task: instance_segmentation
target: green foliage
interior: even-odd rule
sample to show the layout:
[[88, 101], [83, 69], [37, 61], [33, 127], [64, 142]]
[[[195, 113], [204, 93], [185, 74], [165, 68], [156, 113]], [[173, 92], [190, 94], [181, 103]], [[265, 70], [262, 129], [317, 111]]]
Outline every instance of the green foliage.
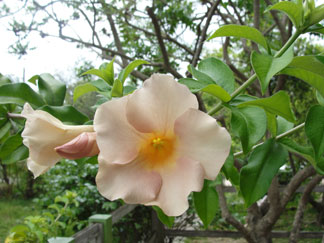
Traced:
[[238, 186], [239, 184], [239, 173], [235, 166], [234, 165], [234, 157], [232, 151], [226, 160], [222, 168], [222, 172], [223, 172], [226, 178], [226, 179], [230, 180], [230, 181], [233, 185]]
[[12, 243], [16, 242], [39, 243], [47, 242], [47, 239], [52, 236], [71, 236], [75, 231], [77, 223], [75, 220], [75, 207], [78, 207], [78, 203], [75, 199], [77, 195], [75, 192], [66, 191], [63, 196], [57, 196], [54, 203], [48, 206], [47, 210], [40, 215], [26, 217], [23, 225], [17, 225], [11, 228], [8, 237], [6, 238], [6, 242]]
[[268, 45], [266, 40], [260, 31], [252, 27], [240, 25], [236, 25], [230, 24], [221, 27], [214, 32], [208, 39], [209, 40], [210, 40], [217, 37], [225, 37], [223, 36], [230, 37], [236, 37], [248, 39], [260, 45], [266, 49], [264, 50], [268, 50]]
[[231, 121], [231, 126], [232, 130], [236, 135], [240, 137], [240, 140], [242, 144], [242, 148], [244, 153], [248, 153], [252, 146], [256, 144], [264, 135], [266, 130], [266, 115], [264, 111], [260, 108], [256, 107], [245, 107], [239, 108], [231, 107], [232, 114]]
[[302, 6], [293, 2], [286, 1], [282, 1], [271, 6], [267, 9], [267, 11], [274, 10], [276, 10], [284, 12], [290, 19], [296, 28], [298, 28], [302, 26], [303, 22], [303, 11]]
[[288, 155], [287, 150], [284, 149], [280, 144], [276, 143], [274, 139], [270, 139], [263, 144], [257, 147], [251, 154], [248, 160], [248, 164], [243, 167], [240, 172], [240, 190], [245, 201], [246, 206], [249, 206], [264, 196], [267, 192], [273, 178], [276, 174], [281, 166], [285, 163]]
[[210, 224], [214, 218], [218, 210], [218, 195], [214, 187], [210, 185], [210, 181], [206, 180], [205, 179], [204, 185], [202, 191], [198, 192], [193, 192], [193, 202], [194, 200], [195, 209], [200, 219], [201, 219], [203, 223], [205, 228], [207, 228]]
[[172, 225], [173, 227], [175, 217], [170, 217], [164, 214], [164, 213], [159, 207], [155, 206], [151, 207], [155, 210], [160, 221], [165, 225], [170, 228], [172, 228]]
[[34, 84], [36, 84], [36, 80], [39, 91], [39, 94], [42, 95], [42, 96], [48, 105], [59, 106], [63, 105], [64, 99], [65, 99], [66, 89], [66, 85], [60, 81], [54, 78], [51, 74], [45, 73], [43, 74], [34, 76], [28, 81]]
[[270, 97], [261, 99], [260, 99], [249, 101], [244, 102], [238, 105], [240, 106], [237, 107], [253, 106], [257, 106], [272, 114], [281, 116], [287, 120], [291, 122], [295, 122], [295, 118], [292, 110], [288, 94], [284, 91], [280, 91]]
[[262, 94], [264, 94], [269, 84], [270, 80], [272, 77], [283, 69], [292, 61], [293, 57], [293, 53], [292, 48], [282, 56], [278, 58], [275, 58], [271, 56], [265, 54], [261, 54], [254, 51], [252, 52], [251, 57], [251, 63], [254, 70], [259, 80], [260, 81]]

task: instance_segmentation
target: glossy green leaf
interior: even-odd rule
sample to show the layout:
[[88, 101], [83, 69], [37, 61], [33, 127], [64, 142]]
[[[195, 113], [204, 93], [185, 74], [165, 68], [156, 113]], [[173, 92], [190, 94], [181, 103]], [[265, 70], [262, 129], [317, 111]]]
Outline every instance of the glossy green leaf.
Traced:
[[200, 71], [194, 67], [191, 64], [187, 66], [188, 70], [197, 80], [199, 82], [206, 85], [211, 84], [215, 84], [214, 80], [208, 75]]
[[266, 112], [267, 120], [267, 127], [270, 132], [273, 136], [274, 138], [277, 134], [277, 126], [276, 115], [272, 114], [273, 113]]
[[66, 91], [66, 85], [62, 82], [54, 78], [51, 74], [47, 73], [46, 73], [39, 75], [35, 76], [30, 80], [29, 81], [33, 83], [35, 83], [35, 79], [38, 80], [37, 84], [39, 89], [39, 93], [41, 94], [48, 105], [54, 105], [58, 106], [63, 105], [65, 97]]
[[307, 28], [304, 32], [304, 33], [308, 32], [312, 32], [324, 34], [324, 26], [320, 24], [315, 24]]
[[314, 150], [314, 157], [316, 162], [320, 161], [320, 157], [322, 157], [324, 150], [324, 107], [319, 105], [314, 105], [316, 106], [311, 107], [307, 115], [305, 123], [305, 131], [308, 138]]
[[193, 192], [193, 198], [195, 209], [199, 217], [202, 221], [204, 225], [205, 228], [207, 228], [214, 218], [218, 210], [218, 195], [215, 189], [215, 188], [210, 186], [210, 181], [206, 180], [205, 179], [203, 190], [199, 192]]
[[124, 95], [130, 94], [136, 90], [136, 87], [130, 85], [126, 85], [125, 87], [124, 85], [123, 91]]
[[45, 105], [47, 106], [42, 106], [40, 109], [45, 111], [49, 113], [60, 120], [61, 121], [66, 124], [75, 125], [81, 125], [88, 121], [89, 119], [87, 116], [82, 113], [72, 106], [66, 105], [68, 106], [49, 106]]
[[21, 145], [14, 151], [3, 159], [2, 163], [5, 164], [11, 164], [28, 158], [29, 154], [29, 152], [28, 148], [23, 145]]
[[0, 73], [0, 86], [1, 86], [5, 84], [9, 84], [13, 82], [8, 78], [9, 77], [4, 76]]
[[122, 97], [123, 95], [123, 83], [118, 79], [117, 78], [114, 82], [111, 93], [112, 98], [113, 97]]
[[9, 137], [1, 144], [0, 149], [0, 159], [2, 160], [4, 159], [16, 150], [18, 147], [22, 145], [22, 142], [23, 140], [20, 134], [20, 133]]
[[231, 127], [235, 135], [239, 136], [242, 144], [243, 153], [247, 154], [252, 147], [264, 136], [266, 129], [267, 120], [265, 112], [261, 108], [255, 107], [247, 107], [239, 108], [231, 107], [232, 110]]
[[310, 16], [309, 24], [312, 25], [318, 23], [322, 20], [324, 19], [324, 4], [321, 5], [315, 8], [312, 12]]
[[279, 2], [268, 8], [267, 11], [274, 10], [276, 10], [284, 12], [290, 19], [295, 27], [298, 28], [302, 25], [303, 13], [303, 11], [302, 6], [299, 5], [293, 2], [285, 1], [281, 1], [283, 2]]
[[164, 213], [159, 207], [155, 206], [151, 207], [155, 210], [160, 221], [165, 225], [170, 228], [173, 226], [174, 221], [175, 217], [170, 217], [164, 214]]
[[267, 51], [268, 49], [268, 45], [266, 40], [260, 31], [252, 27], [247, 26], [230, 24], [231, 25], [225, 25], [216, 30], [216, 31], [207, 39], [210, 40], [217, 37], [227, 37], [231, 36], [236, 37], [245, 38], [255, 42], [255, 43], [259, 44], [265, 48]]
[[233, 185], [238, 186], [239, 184], [239, 173], [237, 169], [234, 165], [234, 157], [232, 151], [231, 152], [227, 158], [222, 168], [222, 172], [223, 172], [227, 180], [228, 179]]
[[92, 81], [89, 83], [92, 84], [94, 86], [100, 91], [104, 92], [111, 91], [112, 87], [107, 84], [104, 80], [100, 79]]
[[6, 135], [10, 130], [11, 126], [11, 124], [9, 121], [5, 123], [0, 129], [0, 139]]
[[86, 74], [94, 75], [106, 81], [108, 78], [102, 70], [96, 69], [91, 69], [81, 74], [82, 75], [88, 75]]
[[84, 83], [86, 84], [82, 84], [75, 87], [73, 94], [73, 102], [76, 102], [78, 98], [85, 94], [89, 92], [94, 92], [98, 91], [97, 87], [90, 83]]
[[324, 106], [324, 98], [316, 89], [316, 98], [318, 102], [320, 105]]
[[260, 82], [261, 86], [262, 94], [264, 94], [267, 88], [272, 77], [283, 69], [292, 61], [293, 57], [293, 51], [291, 47], [284, 55], [278, 58], [273, 57], [266, 54], [261, 54], [255, 51], [252, 52], [251, 56], [251, 60], [252, 66]]
[[313, 151], [312, 147], [306, 147], [298, 144], [293, 140], [290, 139], [286, 137], [285, 137], [278, 140], [276, 141], [285, 147], [289, 152], [295, 153], [300, 155], [310, 162], [314, 162], [313, 155]]
[[229, 93], [226, 92], [223, 88], [218, 85], [214, 84], [207, 84], [207, 85], [194, 79], [188, 78], [183, 78], [179, 80], [179, 83], [181, 83], [185, 85], [189, 88], [191, 92], [195, 93], [200, 91], [208, 93], [220, 99], [225, 102], [226, 102], [230, 101], [231, 97]]
[[254, 96], [244, 94], [242, 95], [240, 95], [231, 100], [230, 103], [233, 106], [237, 106], [242, 103], [249, 101], [255, 100], [259, 98]]
[[104, 80], [110, 85], [112, 86], [114, 81], [114, 68], [113, 66], [115, 58], [113, 58], [109, 63], [105, 63], [101, 65], [99, 69], [103, 72], [102, 75], [104, 76]]
[[324, 61], [323, 63], [324, 56], [318, 55], [319, 56], [310, 55], [308, 56], [300, 56], [294, 57], [292, 61], [289, 65], [288, 67], [298, 68], [299, 69], [303, 69], [319, 75], [323, 77], [324, 77]]
[[252, 153], [248, 160], [248, 164], [241, 169], [240, 174], [240, 190], [245, 201], [246, 206], [249, 206], [264, 196], [268, 190], [273, 178], [276, 174], [281, 166], [285, 164], [288, 153], [286, 149], [284, 149], [282, 145], [276, 143], [274, 139], [270, 139], [263, 144], [257, 147]]
[[140, 65], [145, 64], [150, 64], [150, 63], [144, 60], [139, 60], [141, 59], [133, 61], [129, 64], [128, 65], [125, 69], [122, 70], [118, 76], [118, 78], [122, 84], [123, 84], [125, 80], [134, 69]]
[[277, 118], [278, 130], [277, 135], [279, 135], [293, 128], [294, 127], [294, 123], [292, 123], [283, 118], [279, 116]]
[[279, 91], [270, 97], [266, 98], [258, 99], [241, 103], [238, 107], [255, 106], [261, 107], [262, 108], [267, 112], [284, 117], [287, 120], [291, 122], [295, 122], [295, 118], [292, 110], [288, 94], [287, 93], [283, 91]]
[[208, 58], [204, 59], [198, 64], [198, 70], [203, 73], [209, 76], [216, 84], [220, 86], [229, 93], [233, 93], [235, 86], [234, 88], [235, 80], [234, 75], [232, 71], [225, 63], [218, 59], [213, 57]]
[[24, 83], [16, 83], [12, 84], [6, 84], [1, 86], [0, 93], [0, 104], [14, 104], [23, 105], [27, 102], [34, 108], [36, 108], [45, 104], [45, 103], [42, 97], [31, 88], [31, 87]]

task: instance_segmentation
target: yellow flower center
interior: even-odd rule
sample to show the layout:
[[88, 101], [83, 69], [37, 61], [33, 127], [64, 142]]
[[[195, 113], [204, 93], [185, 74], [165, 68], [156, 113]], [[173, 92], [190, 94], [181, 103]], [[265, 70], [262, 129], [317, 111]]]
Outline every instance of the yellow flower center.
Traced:
[[147, 138], [141, 145], [140, 153], [139, 153], [147, 168], [152, 169], [158, 169], [166, 166], [172, 164], [175, 153], [176, 142], [176, 138], [173, 134], [172, 136], [168, 135], [159, 135], [153, 134]]

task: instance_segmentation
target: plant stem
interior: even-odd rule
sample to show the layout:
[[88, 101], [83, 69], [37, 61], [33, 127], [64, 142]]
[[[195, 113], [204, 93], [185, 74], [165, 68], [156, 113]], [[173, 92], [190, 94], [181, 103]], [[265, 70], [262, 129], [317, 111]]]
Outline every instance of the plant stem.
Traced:
[[[280, 57], [284, 54], [295, 41], [299, 36], [301, 33], [302, 32], [297, 30], [289, 39], [285, 44], [274, 56], [275, 58]], [[257, 79], [257, 78], [256, 74], [254, 74], [238, 88], [231, 94], [231, 100], [235, 98], [237, 96], [242, 92]], [[213, 115], [214, 114], [218, 111], [222, 109], [222, 102], [218, 102], [208, 113], [209, 115]]]
[[[292, 134], [298, 130], [304, 127], [305, 125], [305, 123], [302, 123], [297, 126], [275, 137], [276, 141], [277, 140]], [[237, 157], [243, 154], [243, 151], [239, 151], [241, 152], [234, 153], [234, 157]], [[258, 144], [253, 146], [251, 150], [252, 151], [259, 146], [261, 146], [264, 142]]]

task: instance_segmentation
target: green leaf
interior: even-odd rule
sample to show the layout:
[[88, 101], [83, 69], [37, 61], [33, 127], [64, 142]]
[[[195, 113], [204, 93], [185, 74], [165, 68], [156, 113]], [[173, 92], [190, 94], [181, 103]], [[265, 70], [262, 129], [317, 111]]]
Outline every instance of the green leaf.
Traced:
[[106, 81], [106, 79], [109, 77], [106, 77], [103, 71], [98, 69], [91, 69], [81, 74], [82, 75], [88, 75], [86, 74], [94, 75]]
[[98, 91], [97, 87], [90, 83], [84, 83], [86, 84], [82, 84], [75, 87], [73, 94], [73, 102], [76, 102], [78, 98], [85, 94], [89, 92], [94, 92]]
[[194, 79], [188, 78], [183, 78], [179, 80], [179, 83], [181, 83], [185, 85], [189, 88], [191, 92], [195, 93], [200, 91], [208, 93], [220, 99], [225, 102], [226, 102], [230, 101], [231, 97], [223, 88], [218, 85], [214, 84], [209, 84], [207, 85]]
[[5, 123], [0, 129], [0, 139], [6, 135], [10, 130], [11, 126], [11, 124], [9, 121]]
[[316, 162], [319, 162], [324, 152], [324, 107], [319, 105], [314, 105], [316, 106], [311, 107], [307, 115], [305, 123], [305, 131], [308, 138], [314, 150], [314, 157]]
[[235, 37], [245, 38], [255, 42], [255, 43], [259, 44], [267, 50], [268, 50], [268, 45], [266, 40], [260, 31], [252, 27], [240, 25], [236, 25], [230, 24], [231, 25], [226, 25], [221, 27], [214, 32], [208, 39], [209, 40], [218, 37], [232, 36]]
[[140, 65], [145, 64], [150, 64], [150, 63], [144, 60], [139, 60], [141, 59], [133, 61], [129, 64], [128, 65], [126, 68], [121, 71], [118, 77], [118, 78], [121, 82], [123, 84], [125, 80], [128, 76], [134, 69]]
[[233, 92], [235, 87], [234, 88], [235, 80], [234, 75], [230, 68], [224, 63], [220, 60], [216, 58], [212, 57], [204, 59], [198, 64], [198, 70], [203, 73], [209, 76], [216, 84], [220, 86], [228, 92], [231, 93]]
[[28, 148], [23, 145], [21, 145], [14, 151], [9, 155], [4, 158], [2, 162], [4, 163], [2, 164], [11, 164], [28, 158], [29, 154], [29, 152]]
[[261, 54], [257, 52], [253, 51], [251, 55], [251, 60], [252, 66], [260, 82], [261, 86], [262, 94], [264, 94], [267, 88], [272, 77], [283, 69], [292, 61], [293, 57], [293, 49], [289, 48], [287, 52], [282, 56], [278, 58], [275, 58], [271, 56], [265, 54]]
[[266, 116], [265, 112], [261, 109], [257, 107], [247, 107], [239, 108], [231, 107], [232, 112], [231, 125], [233, 131], [235, 135], [239, 136], [242, 144], [243, 153], [247, 154], [254, 144], [255, 144], [264, 136], [266, 129]]
[[274, 138], [277, 134], [277, 124], [276, 115], [272, 114], [273, 113], [266, 112], [267, 120], [267, 127], [269, 131], [270, 131]]
[[197, 69], [192, 65], [191, 64], [187, 66], [188, 70], [197, 80], [199, 82], [206, 85], [211, 84], [215, 84], [214, 80], [208, 75], [202, 72]]
[[123, 83], [118, 79], [117, 78], [114, 82], [111, 93], [112, 98], [113, 97], [122, 97], [123, 95]]
[[5, 84], [9, 84], [13, 82], [8, 78], [9, 77], [4, 76], [0, 73], [0, 86], [1, 86]]
[[66, 91], [66, 85], [62, 82], [58, 80], [55, 79], [52, 75], [48, 73], [43, 74], [32, 77], [29, 81], [33, 83], [34, 83], [37, 76], [38, 83], [37, 84], [39, 89], [39, 93], [42, 95], [48, 105], [54, 105], [58, 106], [63, 105], [65, 97]]
[[287, 93], [283, 91], [279, 91], [270, 97], [266, 98], [253, 100], [251, 101], [244, 102], [238, 105], [238, 107], [253, 106], [257, 106], [262, 108], [267, 112], [272, 113], [272, 114], [281, 116], [287, 120], [291, 122], [295, 122], [295, 118], [291, 108], [289, 97]]
[[135, 86], [127, 85], [125, 87], [124, 85], [123, 92], [124, 95], [130, 94], [136, 90], [136, 87]]
[[14, 104], [23, 105], [27, 102], [34, 108], [36, 108], [45, 104], [45, 103], [42, 97], [26, 84], [24, 83], [16, 83], [14, 84], [6, 84], [1, 86], [0, 93], [0, 104], [8, 104], [12, 103]]
[[324, 96], [324, 64], [321, 60], [324, 56], [303, 56], [299, 57], [295, 57], [288, 67], [281, 71], [281, 74], [284, 74], [296, 77], [306, 82], [312, 86], [323, 96]]
[[263, 197], [267, 192], [273, 178], [276, 174], [281, 166], [285, 163], [288, 153], [280, 144], [276, 143], [274, 139], [270, 139], [263, 144], [257, 147], [252, 153], [248, 160], [248, 164], [241, 169], [240, 174], [240, 190], [245, 201], [246, 206], [249, 206], [255, 202]]
[[233, 185], [238, 186], [239, 184], [239, 173], [235, 166], [234, 165], [234, 157], [232, 151], [231, 152], [227, 158], [222, 168], [222, 172], [223, 172], [226, 178], [226, 179], [230, 180], [230, 181]]
[[171, 228], [174, 222], [175, 217], [170, 217], [164, 214], [164, 212], [157, 206], [152, 206], [152, 207], [156, 212], [159, 219], [163, 224], [170, 228]]
[[316, 91], [316, 98], [318, 102], [320, 105], [324, 106], [324, 98], [318, 91], [317, 89]]
[[310, 21], [309, 19], [310, 23], [308, 24], [312, 25], [317, 23], [324, 19], [324, 4], [321, 5], [315, 8], [312, 12], [310, 16]]
[[277, 135], [279, 135], [293, 128], [294, 126], [294, 124], [279, 116], [277, 118], [278, 130]]
[[310, 147], [306, 147], [298, 144], [294, 141], [286, 137], [285, 137], [278, 140], [276, 141], [285, 147], [289, 152], [296, 153], [302, 156], [307, 160], [310, 162], [314, 162], [314, 159], [312, 158], [313, 154], [313, 149]]
[[115, 58], [115, 56], [109, 63], [105, 63], [101, 65], [99, 69], [103, 72], [104, 79], [108, 84], [112, 86], [114, 81], [114, 70], [113, 66]]
[[218, 195], [215, 189], [209, 185], [211, 183], [207, 180], [205, 180], [203, 189], [199, 192], [193, 192], [193, 199], [195, 207], [195, 209], [199, 217], [202, 221], [204, 225], [205, 228], [207, 228], [214, 218], [218, 210]]
[[98, 80], [91, 81], [90, 84], [92, 84], [94, 86], [100, 91], [104, 92], [111, 91], [111, 87], [103, 80], [102, 79], [98, 79]]
[[45, 105], [47, 106], [42, 106], [40, 109], [49, 113], [60, 120], [61, 121], [66, 124], [75, 125], [81, 125], [88, 121], [89, 119], [87, 116], [82, 113], [72, 106], [66, 105], [68, 106], [49, 106]]
[[12, 153], [20, 146], [22, 145], [22, 142], [23, 140], [19, 132], [18, 134], [16, 134], [7, 138], [1, 145], [0, 148], [0, 159], [2, 160], [4, 159]]
[[271, 6], [265, 11], [276, 10], [281, 11], [285, 13], [290, 19], [295, 27], [298, 29], [302, 24], [303, 15], [303, 11], [302, 6], [300, 6], [297, 4], [293, 2], [286, 1], [282, 1], [282, 2], [277, 3], [272, 6]]

